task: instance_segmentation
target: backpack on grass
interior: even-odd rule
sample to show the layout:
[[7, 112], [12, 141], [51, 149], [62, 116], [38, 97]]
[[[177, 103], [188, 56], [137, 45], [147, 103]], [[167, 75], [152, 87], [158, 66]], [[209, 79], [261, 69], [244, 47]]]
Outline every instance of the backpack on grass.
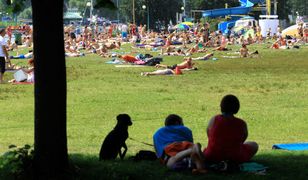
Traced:
[[133, 160], [138, 161], [145, 160], [150, 161], [154, 161], [158, 159], [155, 152], [146, 150], [141, 150], [136, 154], [137, 155], [133, 157]]

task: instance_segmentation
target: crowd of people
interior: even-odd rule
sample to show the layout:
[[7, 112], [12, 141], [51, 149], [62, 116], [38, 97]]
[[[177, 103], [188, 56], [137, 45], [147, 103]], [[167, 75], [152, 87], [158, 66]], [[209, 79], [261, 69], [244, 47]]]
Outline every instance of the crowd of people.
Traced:
[[[182, 56], [190, 61], [203, 60], [208, 60], [214, 57], [214, 51], [231, 51], [229, 45], [241, 45], [242, 47], [234, 52], [239, 55], [234, 57], [244, 58], [251, 57], [258, 57], [259, 51], [250, 52], [247, 47], [253, 44], [269, 42], [273, 42], [270, 48], [277, 49], [282, 49], [299, 48], [300, 45], [308, 41], [308, 28], [301, 23], [298, 28], [298, 36], [290, 36], [282, 37], [282, 32], [280, 27], [277, 28], [277, 33], [272, 33], [270, 27], [267, 31], [266, 37], [262, 36], [260, 26], [249, 26], [242, 28], [249, 32], [247, 36], [233, 32], [229, 28], [227, 32], [215, 31], [210, 32], [210, 24], [206, 23], [202, 24], [198, 23], [188, 29], [173, 29], [169, 28], [165, 31], [157, 32], [150, 30], [144, 25], [136, 25], [131, 23], [129, 24], [113, 24], [100, 26], [96, 24], [82, 27], [71, 24], [64, 27], [65, 56], [70, 57], [76, 57], [85, 56], [89, 54], [95, 54], [104, 58], [116, 57], [123, 60], [127, 63], [133, 63], [139, 61], [133, 52], [138, 52], [144, 49], [152, 51], [159, 52], [159, 56]], [[23, 32], [22, 45], [17, 45], [17, 41], [12, 43], [12, 33], [16, 28], [10, 26], [3, 30], [3, 38], [7, 33], [8, 39], [6, 43], [2, 37], [1, 42], [5, 48], [0, 51], [0, 57], [6, 57], [7, 64], [7, 68], [13, 67], [9, 59], [26, 59], [33, 58], [33, 54], [32, 50], [25, 54], [19, 54], [17, 49], [25, 47], [31, 49], [33, 46], [32, 39], [32, 30], [30, 26], [25, 25], [17, 28], [18, 30]], [[180, 66], [155, 66], [158, 68], [163, 67], [166, 69], [149, 72], [145, 72], [141, 74], [146, 76], [151, 75], [177, 75], [182, 74], [182, 69], [198, 69], [190, 65], [186, 66], [178, 65]], [[120, 50], [122, 45], [130, 42], [133, 51], [125, 55], [115, 54], [115, 50]], [[2, 67], [1, 72], [6, 70]], [[14, 56], [13, 57], [13, 52], [17, 52]], [[194, 64], [189, 62], [187, 64]], [[3, 76], [3, 72], [0, 78]]]

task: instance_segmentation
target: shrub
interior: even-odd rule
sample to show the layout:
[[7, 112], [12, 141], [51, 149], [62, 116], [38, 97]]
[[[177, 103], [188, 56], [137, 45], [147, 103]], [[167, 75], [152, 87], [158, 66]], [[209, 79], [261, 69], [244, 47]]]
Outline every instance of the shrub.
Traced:
[[2, 179], [5, 177], [12, 177], [12, 175], [15, 179], [19, 179], [28, 175], [32, 166], [33, 162], [33, 156], [34, 152], [30, 145], [25, 145], [22, 147], [18, 148], [18, 147], [14, 145], [10, 145], [9, 147], [9, 151], [8, 151], [1, 156], [0, 157], [0, 179]]

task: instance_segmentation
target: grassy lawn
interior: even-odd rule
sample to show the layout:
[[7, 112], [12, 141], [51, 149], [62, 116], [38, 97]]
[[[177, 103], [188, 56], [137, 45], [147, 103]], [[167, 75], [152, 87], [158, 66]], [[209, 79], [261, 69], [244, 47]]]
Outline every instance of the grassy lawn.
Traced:
[[[106, 59], [93, 55], [77, 58], [67, 58], [68, 92], [67, 106], [68, 122], [68, 148], [72, 161], [81, 168], [80, 175], [81, 179], [105, 179], [118, 177], [122, 179], [141, 179], [146, 176], [150, 179], [180, 179], [213, 177], [211, 178], [254, 179], [289, 179], [293, 178], [304, 179], [308, 177], [308, 151], [296, 152], [280, 151], [271, 149], [273, 144], [281, 143], [308, 142], [308, 57], [308, 46], [304, 46], [300, 49], [280, 50], [271, 50], [262, 45], [249, 46], [250, 51], [257, 50], [261, 53], [261, 58], [247, 59], [229, 59], [221, 56], [235, 56], [229, 52], [214, 52], [218, 60], [201, 61], [195, 62], [200, 70], [187, 72], [180, 76], [156, 76], [148, 77], [140, 76], [141, 72], [154, 70], [154, 67], [126, 68], [117, 68], [109, 64], [105, 64]], [[164, 118], [171, 113], [176, 113], [183, 117], [185, 125], [189, 127], [193, 132], [195, 142], [200, 142], [203, 147], [207, 145], [206, 130], [207, 123], [211, 117], [219, 113], [219, 104], [222, 97], [230, 93], [235, 94], [241, 102], [241, 108], [237, 116], [247, 121], [249, 133], [248, 140], [259, 142], [260, 150], [254, 160], [269, 167], [267, 175], [261, 176], [246, 174], [239, 174], [227, 175], [210, 173], [204, 176], [191, 176], [189, 172], [183, 173], [173, 173], [164, 168], [157, 163], [138, 163], [128, 160], [103, 163], [96, 160], [103, 139], [116, 123], [115, 116], [124, 112], [130, 114], [134, 124], [129, 129], [130, 137], [148, 143], [152, 143], [152, 136], [155, 131], [164, 124]], [[0, 107], [2, 115], [0, 117], [0, 153], [7, 151], [8, 145], [13, 144], [20, 146], [27, 144], [33, 144], [34, 112], [33, 85], [0, 85]], [[153, 150], [152, 147], [127, 139], [128, 151], [128, 156], [133, 156], [140, 150]], [[181, 61], [184, 57], [164, 57], [164, 63], [172, 65]], [[13, 79], [12, 73], [5, 73], [5, 80]], [[12, 62], [25, 64], [25, 60], [15, 60]], [[238, 50], [240, 46], [232, 46], [233, 51]], [[129, 51], [128, 45], [122, 51]], [[157, 52], [149, 52], [155, 55]]]

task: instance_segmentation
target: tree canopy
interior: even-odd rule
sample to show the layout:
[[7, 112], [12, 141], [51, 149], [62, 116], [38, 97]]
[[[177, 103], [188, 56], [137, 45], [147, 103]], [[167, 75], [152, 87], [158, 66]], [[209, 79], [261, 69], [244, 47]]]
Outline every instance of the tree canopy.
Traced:
[[[184, 5], [182, 0], [135, 0], [135, 10], [136, 22], [139, 24], [146, 24], [147, 18], [146, 13], [147, 9], [143, 9], [142, 6], [145, 5], [149, 10], [150, 20], [152, 25], [159, 20], [162, 22], [168, 23], [170, 20], [175, 24], [175, 13], [182, 13], [181, 7]], [[94, 13], [107, 18], [114, 20], [118, 18], [123, 22], [127, 22], [132, 21], [132, 0], [111, 0], [104, 2], [100, 0], [94, 0], [95, 4], [93, 5], [100, 5], [108, 8], [102, 8], [94, 9]], [[308, 15], [308, 1], [296, 0], [277, 0], [277, 12], [281, 20], [282, 19], [286, 19], [289, 14], [296, 15], [296, 11], [301, 15]], [[31, 18], [32, 13], [30, 0], [16, 0], [12, 1], [8, 0], [0, 0], [0, 11], [11, 14], [15, 13], [22, 18]], [[227, 2], [229, 7], [239, 6], [238, 0], [186, 0], [186, 11], [192, 9], [199, 10], [203, 10], [220, 8], [224, 8]], [[64, 0], [64, 10], [68, 8], [77, 8], [84, 15], [89, 16], [89, 10], [86, 5], [87, 1], [83, 0]], [[114, 9], [118, 5], [118, 10], [114, 11], [109, 9]], [[8, 7], [7, 3], [11, 3], [12, 5]], [[272, 7], [274, 2], [273, 0], [272, 0]]]

